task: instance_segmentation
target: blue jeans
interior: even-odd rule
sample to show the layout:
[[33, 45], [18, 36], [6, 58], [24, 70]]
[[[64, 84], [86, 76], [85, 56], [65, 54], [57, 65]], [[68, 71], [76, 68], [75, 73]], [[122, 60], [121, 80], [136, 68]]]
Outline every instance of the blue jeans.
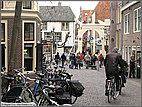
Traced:
[[71, 64], [72, 70], [74, 67], [74, 59], [73, 61], [72, 59]]
[[88, 69], [90, 62], [88, 61], [86, 61], [86, 69]]
[[63, 59], [62, 61], [62, 67], [64, 67], [64, 65], [65, 61]]

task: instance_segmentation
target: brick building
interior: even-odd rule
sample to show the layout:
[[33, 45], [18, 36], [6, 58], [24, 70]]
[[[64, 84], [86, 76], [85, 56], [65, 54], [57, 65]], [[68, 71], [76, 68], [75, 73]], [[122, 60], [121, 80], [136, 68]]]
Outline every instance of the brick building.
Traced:
[[98, 23], [98, 20], [100, 20], [104, 22], [106, 18], [107, 19], [110, 19], [110, 1], [99, 1], [94, 10], [95, 14], [95, 23]]
[[110, 14], [111, 23], [110, 28], [110, 50], [111, 50], [115, 47], [116, 47], [120, 50], [118, 51], [122, 51], [122, 44], [121, 40], [122, 42], [121, 37], [122, 39], [121, 34], [121, 9], [120, 11], [121, 7], [121, 1], [111, 1], [110, 4], [111, 5], [110, 8], [111, 9]]
[[111, 9], [110, 14], [111, 18], [110, 35], [110, 49], [114, 48], [112, 47], [117, 47], [122, 54], [124, 60], [125, 59], [128, 63], [129, 65], [130, 61], [130, 57], [133, 55], [137, 61], [137, 65], [139, 65], [139, 63], [138, 59], [140, 59], [141, 53], [141, 18], [141, 6], [140, 1], [111, 1], [110, 6], [111, 4]]
[[122, 29], [123, 45], [123, 57], [128, 63], [130, 60], [130, 58], [132, 54], [135, 58], [135, 60], [138, 60], [140, 58], [141, 54], [141, 2], [139, 1], [124, 1], [123, 3], [122, 1], [122, 6], [121, 10], [122, 14]]
[[[40, 23], [41, 19], [39, 15], [38, 6], [38, 2], [36, 1], [24, 1], [22, 4], [22, 9], [20, 27], [18, 39], [18, 46], [16, 51], [17, 53], [16, 64], [16, 68], [18, 68], [21, 66], [27, 67], [25, 71], [33, 71], [36, 69], [37, 65], [37, 59], [36, 55], [37, 51], [36, 46], [37, 46], [37, 42], [40, 42], [41, 39], [40, 34]], [[2, 59], [1, 59], [3, 68], [4, 67], [6, 67], [6, 71], [7, 70], [10, 57], [11, 40], [12, 36], [12, 32], [14, 20], [15, 8], [16, 1], [1, 1], [1, 20], [2, 36], [1, 40], [2, 52]]]

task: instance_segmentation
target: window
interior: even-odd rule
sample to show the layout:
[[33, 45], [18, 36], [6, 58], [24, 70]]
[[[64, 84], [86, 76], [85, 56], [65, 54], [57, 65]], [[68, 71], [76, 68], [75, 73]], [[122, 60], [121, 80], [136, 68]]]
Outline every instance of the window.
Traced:
[[121, 23], [121, 4], [119, 4], [117, 12], [118, 12], [117, 22], [118, 24]]
[[63, 22], [62, 25], [62, 30], [69, 30], [69, 23], [67, 22]]
[[2, 36], [1, 38], [1, 42], [4, 42], [5, 40], [5, 24], [3, 23], [1, 23], [1, 30], [2, 28], [1, 32]]
[[130, 14], [129, 13], [125, 15], [125, 21], [124, 26], [125, 24], [124, 30], [125, 28], [124, 32], [125, 30], [125, 34], [128, 34], [130, 30], [129, 28], [130, 26]]
[[137, 8], [139, 9], [135, 9], [133, 14], [134, 16], [134, 32], [140, 32], [141, 28], [141, 8]]
[[24, 26], [24, 40], [27, 41], [33, 41], [34, 39], [34, 23], [25, 23]]
[[47, 22], [43, 22], [42, 29], [43, 30], [47, 30]]
[[50, 40], [51, 38], [51, 33], [47, 32], [44, 32], [44, 36], [45, 40]]
[[23, 9], [31, 9], [31, 1], [23, 1]]
[[[57, 41], [61, 41], [62, 37], [61, 35], [63, 34], [60, 32], [54, 32], [54, 36], [56, 36], [54, 38], [55, 42], [57, 38]], [[45, 32], [44, 35], [45, 40], [49, 40], [50, 42], [50, 38], [53, 38], [51, 36], [53, 35], [49, 32]]]
[[3, 9], [3, 1], [1, 1], [1, 9]]

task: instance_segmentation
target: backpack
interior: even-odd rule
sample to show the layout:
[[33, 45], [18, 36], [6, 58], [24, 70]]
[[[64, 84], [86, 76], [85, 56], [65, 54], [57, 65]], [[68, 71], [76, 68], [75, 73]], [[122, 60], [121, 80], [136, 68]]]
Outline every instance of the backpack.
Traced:
[[71, 89], [71, 93], [69, 93], [75, 97], [79, 97], [83, 95], [83, 92], [85, 88], [83, 86], [78, 80], [73, 80], [69, 82]]

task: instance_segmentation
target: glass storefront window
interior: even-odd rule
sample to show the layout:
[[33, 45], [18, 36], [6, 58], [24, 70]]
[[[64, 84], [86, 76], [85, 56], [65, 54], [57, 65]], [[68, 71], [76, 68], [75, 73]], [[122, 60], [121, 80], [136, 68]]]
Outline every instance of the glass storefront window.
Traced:
[[34, 39], [34, 23], [25, 23], [24, 26], [24, 40], [27, 41], [33, 41]]

